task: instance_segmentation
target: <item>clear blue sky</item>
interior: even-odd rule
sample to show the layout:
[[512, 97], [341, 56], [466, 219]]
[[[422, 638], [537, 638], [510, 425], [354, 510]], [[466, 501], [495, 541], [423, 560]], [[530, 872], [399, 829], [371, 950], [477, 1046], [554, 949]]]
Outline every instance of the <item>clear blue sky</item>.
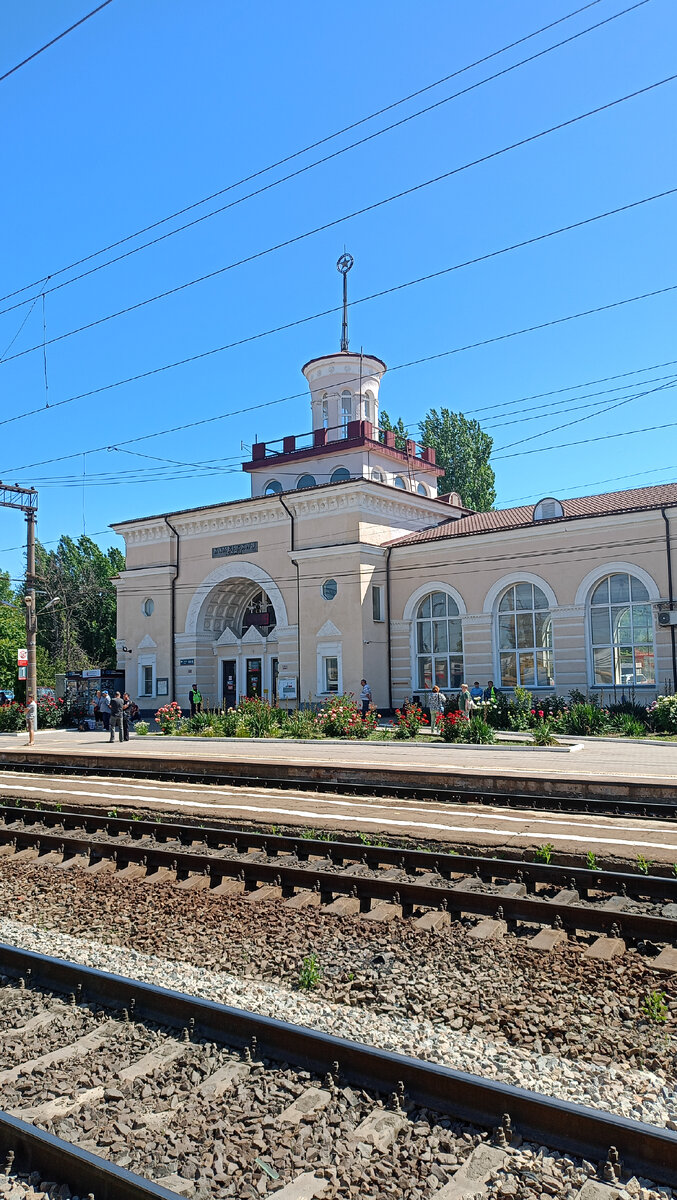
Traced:
[[[234, 5], [221, 0], [115, 0], [103, 11], [1, 84], [3, 188], [0, 197], [0, 292], [3, 296], [224, 187], [577, 8], [575, 0], [457, 3], [313, 3]], [[356, 259], [349, 286], [355, 299], [676, 186], [674, 144], [676, 83], [668, 85], [224, 274], [46, 348], [50, 404], [329, 308], [340, 298], [335, 261], [345, 244]], [[47, 339], [64, 333], [389, 196], [674, 73], [677, 11], [672, 0], [650, 0], [636, 11], [321, 166], [45, 298]], [[306, 397], [236, 416], [232, 411], [303, 392], [302, 362], [338, 348], [341, 321], [334, 315], [0, 428], [0, 478], [40, 488], [39, 538], [102, 532], [112, 520], [246, 496], [249, 478], [236, 468], [241, 444], [309, 428]], [[476, 414], [494, 437], [499, 507], [545, 494], [565, 496], [677, 479], [677, 428], [535, 453], [543, 447], [672, 421], [677, 388], [609, 408], [677, 371], [673, 364], [618, 381], [633, 387], [590, 399], [611, 383], [573, 389], [556, 398], [518, 402], [526, 397], [675, 359], [676, 292], [385, 375], [381, 405], [413, 426], [431, 405]], [[677, 283], [674, 230], [677, 197], [672, 197], [355, 307], [351, 314], [351, 344], [396, 365]], [[297, 167], [625, 8], [629, 0], [602, 0], [571, 20], [296, 161]], [[96, 0], [25, 0], [0, 12], [0, 74], [94, 7]], [[1, 420], [45, 405], [42, 349], [0, 364]], [[203, 478], [155, 476], [156, 463], [121, 452], [80, 453], [220, 413], [225, 420], [137, 444], [138, 452], [190, 463], [221, 459]], [[0, 359], [42, 342], [42, 301], [0, 315]], [[0, 509], [0, 568], [21, 572], [24, 528], [20, 515]], [[70, 277], [65, 274], [5, 302], [1, 309]], [[194, 216], [251, 190], [251, 184], [195, 211]], [[76, 459], [28, 468], [28, 464], [78, 452]], [[568, 429], [549, 431], [591, 411], [596, 416]], [[512, 442], [519, 457], [501, 457], [501, 448]]]

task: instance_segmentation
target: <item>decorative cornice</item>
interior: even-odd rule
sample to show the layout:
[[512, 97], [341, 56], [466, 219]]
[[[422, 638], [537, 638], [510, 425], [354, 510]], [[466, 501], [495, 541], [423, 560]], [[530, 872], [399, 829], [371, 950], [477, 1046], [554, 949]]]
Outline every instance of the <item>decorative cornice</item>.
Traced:
[[362, 512], [369, 515], [395, 519], [404, 527], [415, 529], [426, 528], [440, 523], [440, 509], [435, 501], [416, 496], [412, 493], [404, 493], [392, 488], [393, 495], [380, 495], [373, 491], [369, 483], [365, 480], [362, 485], [351, 489], [340, 489], [333, 493], [329, 491], [313, 494], [310, 489], [308, 494], [300, 493], [294, 496], [292, 501], [295, 515], [299, 517], [313, 517], [346, 512]]

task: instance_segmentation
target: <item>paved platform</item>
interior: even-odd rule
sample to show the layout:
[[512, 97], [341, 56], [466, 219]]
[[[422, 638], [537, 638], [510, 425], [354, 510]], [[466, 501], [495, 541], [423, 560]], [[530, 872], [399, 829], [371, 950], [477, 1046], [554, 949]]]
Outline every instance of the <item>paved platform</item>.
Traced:
[[33, 763], [37, 766], [67, 760], [71, 764], [130, 766], [130, 770], [153, 768], [185, 770], [196, 769], [206, 775], [234, 776], [274, 781], [319, 780], [362, 786], [405, 783], [422, 787], [472, 789], [553, 795], [625, 796], [670, 799], [677, 795], [677, 743], [642, 743], [580, 739], [576, 753], [564, 753], [558, 748], [531, 748], [501, 744], [483, 747], [441, 743], [292, 741], [275, 739], [194, 739], [133, 735], [128, 743], [110, 742], [103, 732], [39, 731], [33, 748], [27, 747], [27, 736], [0, 735], [0, 763]]

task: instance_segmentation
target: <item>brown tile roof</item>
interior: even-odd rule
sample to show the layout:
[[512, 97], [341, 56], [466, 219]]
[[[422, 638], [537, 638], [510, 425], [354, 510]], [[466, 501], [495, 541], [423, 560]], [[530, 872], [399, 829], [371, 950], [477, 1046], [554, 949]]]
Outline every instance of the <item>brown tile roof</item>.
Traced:
[[554, 524], [562, 520], [611, 515], [659, 508], [663, 505], [677, 505], [677, 482], [596, 495], [561, 500], [564, 516], [544, 521], [533, 522], [534, 505], [477, 513], [455, 520], [451, 520], [435, 527], [410, 534], [393, 541], [390, 545], [405, 545], [484, 533], [505, 531], [543, 524]]

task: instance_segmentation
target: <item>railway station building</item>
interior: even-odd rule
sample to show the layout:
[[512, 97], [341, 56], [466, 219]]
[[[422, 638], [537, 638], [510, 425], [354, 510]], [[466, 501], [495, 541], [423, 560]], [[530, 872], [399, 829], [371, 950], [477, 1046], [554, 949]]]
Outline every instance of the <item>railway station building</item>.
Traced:
[[379, 396], [386, 365], [377, 357], [349, 352], [345, 338], [343, 350], [308, 361], [302, 369], [310, 391], [311, 427], [308, 433], [253, 444], [251, 460], [242, 465], [251, 482], [247, 498], [122, 521], [112, 526], [126, 542], [126, 567], [118, 579], [118, 664], [143, 710], [151, 711], [174, 698], [187, 709], [190, 686], [196, 682], [206, 706], [234, 705], [242, 695], [257, 696], [288, 705], [318, 704], [337, 693], [359, 691], [361, 678], [369, 680], [378, 709], [394, 708], [411, 696], [425, 697], [435, 684], [448, 691], [489, 678], [506, 693], [519, 684], [539, 695], [573, 689], [599, 693], [604, 701], [632, 694], [646, 701], [677, 687], [671, 546], [677, 511], [677, 483], [566, 500], [547, 496], [535, 505], [482, 513], [469, 511], [458, 494], [438, 495], [435, 454], [412, 441], [398, 449], [394, 433], [379, 431]]

